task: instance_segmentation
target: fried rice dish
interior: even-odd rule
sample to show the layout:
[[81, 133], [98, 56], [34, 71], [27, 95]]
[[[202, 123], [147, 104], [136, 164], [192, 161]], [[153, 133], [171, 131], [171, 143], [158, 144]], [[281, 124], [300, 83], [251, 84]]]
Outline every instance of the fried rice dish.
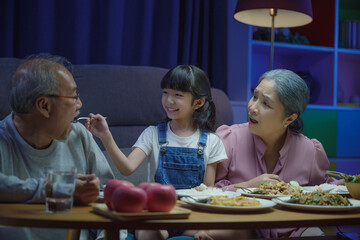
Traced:
[[241, 206], [254, 207], [261, 206], [260, 202], [254, 198], [249, 198], [242, 196], [233, 197], [223, 196], [211, 196], [210, 199], [209, 204], [214, 205], [233, 206]]
[[259, 188], [255, 189], [255, 191], [259, 190], [263, 190], [259, 193], [261, 194], [266, 195], [293, 195], [300, 194], [302, 190], [300, 187], [292, 185], [283, 181], [279, 181], [281, 182], [265, 182], [260, 185]]

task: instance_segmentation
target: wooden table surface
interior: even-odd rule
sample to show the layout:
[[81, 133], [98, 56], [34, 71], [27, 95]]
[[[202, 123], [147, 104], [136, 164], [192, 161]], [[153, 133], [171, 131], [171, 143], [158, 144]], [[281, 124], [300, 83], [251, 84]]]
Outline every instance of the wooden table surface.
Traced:
[[108, 239], [118, 239], [118, 229], [244, 229], [273, 228], [321, 226], [329, 226], [360, 225], [360, 210], [345, 212], [329, 212], [325, 213], [296, 211], [277, 206], [259, 211], [238, 213], [234, 214], [230, 213], [214, 213], [201, 211], [191, 206], [185, 204], [179, 201], [178, 206], [193, 210], [187, 219], [167, 219], [126, 221], [120, 220], [113, 220], [99, 215], [93, 212], [93, 206], [74, 206], [70, 212], [66, 213], [49, 213], [45, 212], [45, 204], [0, 204], [0, 225], [27, 227], [58, 228], [73, 229], [106, 229], [109, 235]]

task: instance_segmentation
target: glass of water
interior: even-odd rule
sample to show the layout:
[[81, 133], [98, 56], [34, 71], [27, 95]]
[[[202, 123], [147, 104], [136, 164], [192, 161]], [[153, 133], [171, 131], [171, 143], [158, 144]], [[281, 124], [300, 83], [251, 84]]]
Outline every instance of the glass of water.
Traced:
[[45, 169], [45, 185], [46, 207], [46, 211], [54, 213], [59, 212], [67, 212], [71, 210], [73, 205], [73, 198], [75, 187], [76, 180], [76, 176], [77, 172], [75, 166], [66, 170], [54, 170], [49, 168]]

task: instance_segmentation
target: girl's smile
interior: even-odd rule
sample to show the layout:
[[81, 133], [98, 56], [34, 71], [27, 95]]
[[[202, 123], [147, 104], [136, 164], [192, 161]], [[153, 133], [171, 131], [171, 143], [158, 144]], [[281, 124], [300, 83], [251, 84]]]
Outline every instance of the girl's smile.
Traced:
[[173, 113], [179, 110], [178, 108], [168, 107], [166, 107], [166, 112]]
[[193, 97], [191, 93], [189, 92], [184, 92], [177, 90], [165, 88], [166, 89], [163, 89], [162, 99], [162, 103], [163, 107], [167, 114], [168, 118], [175, 120], [187, 121], [191, 122], [192, 120], [192, 115], [194, 111], [193, 106]]

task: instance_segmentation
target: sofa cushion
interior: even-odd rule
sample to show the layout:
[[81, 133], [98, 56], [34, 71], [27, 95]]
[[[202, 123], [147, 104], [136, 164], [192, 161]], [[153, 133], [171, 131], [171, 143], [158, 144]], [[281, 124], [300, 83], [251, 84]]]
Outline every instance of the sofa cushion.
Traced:
[[212, 88], [211, 91], [212, 93], [212, 97], [216, 107], [216, 127], [218, 127], [225, 124], [228, 125], [232, 125], [233, 123], [233, 113], [229, 98], [227, 96], [222, 90], [214, 88]]
[[[87, 116], [90, 112], [95, 113], [99, 113], [106, 117], [115, 140], [119, 147], [131, 147], [135, 142], [142, 131], [149, 125], [155, 125], [159, 122], [164, 120], [166, 116], [161, 104], [161, 99], [162, 91], [160, 87], [160, 82], [162, 78], [168, 70], [161, 68], [141, 66], [98, 65], [95, 64], [91, 65], [74, 65], [74, 76], [80, 92], [80, 96], [83, 106], [80, 111], [82, 116]], [[102, 149], [104, 149], [99, 140], [95, 138]]]
[[99, 113], [109, 118], [107, 120], [110, 126], [145, 126], [155, 124], [166, 117], [165, 113], [162, 108], [161, 101], [162, 92], [160, 86], [160, 82], [162, 78], [168, 70], [161, 68], [138, 66], [100, 65], [92, 64], [94, 65], [74, 65], [74, 77], [77, 83], [83, 104], [81, 112], [86, 115], [90, 112]]
[[0, 92], [0, 119], [2, 119], [6, 117], [10, 112], [9, 99], [9, 94], [11, 79], [17, 68], [23, 61], [24, 60], [13, 58], [0, 58], [0, 85], [1, 83]]

